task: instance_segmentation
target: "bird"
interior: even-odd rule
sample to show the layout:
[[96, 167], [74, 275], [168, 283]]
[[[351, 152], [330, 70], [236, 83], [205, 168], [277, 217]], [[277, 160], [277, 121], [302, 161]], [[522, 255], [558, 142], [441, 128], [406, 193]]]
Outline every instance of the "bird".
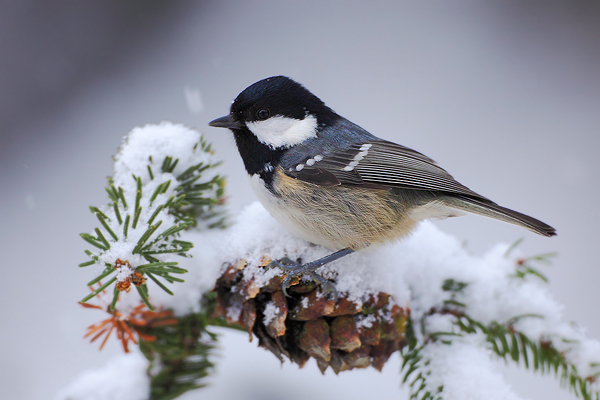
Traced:
[[281, 268], [287, 275], [282, 285], [285, 294], [292, 278], [307, 275], [337, 297], [334, 284], [315, 272], [321, 266], [362, 249], [395, 241], [407, 236], [424, 219], [441, 219], [474, 213], [517, 225], [546, 237], [557, 235], [555, 229], [537, 219], [502, 206], [462, 185], [432, 159], [417, 151], [378, 137], [336, 113], [301, 84], [286, 76], [273, 76], [259, 81], [247, 87], [232, 102], [229, 114], [210, 122], [208, 126], [230, 129], [256, 196], [272, 217], [294, 234], [312, 243], [326, 247], [334, 252], [317, 260], [302, 264], [286, 258], [270, 262], [269, 267]]

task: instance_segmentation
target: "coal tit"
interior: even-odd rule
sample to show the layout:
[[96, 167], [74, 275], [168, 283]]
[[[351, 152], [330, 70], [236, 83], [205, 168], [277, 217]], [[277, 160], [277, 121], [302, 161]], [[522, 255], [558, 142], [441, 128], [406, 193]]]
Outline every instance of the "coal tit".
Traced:
[[288, 275], [284, 284], [285, 289], [291, 278], [305, 274], [332, 290], [328, 281], [314, 272], [318, 267], [353, 252], [372, 245], [396, 240], [408, 234], [422, 220], [452, 217], [471, 212], [518, 225], [544, 236], [555, 236], [555, 229], [536, 219], [501, 206], [463, 186], [430, 158], [409, 148], [378, 138], [336, 113], [303, 86], [287, 77], [275, 76], [256, 82], [240, 93], [232, 104], [228, 115], [209, 122], [210, 127], [230, 128], [257, 197], [272, 216], [293, 233], [308, 241], [338, 251], [321, 259], [303, 265], [277, 261], [271, 264], [283, 269]]

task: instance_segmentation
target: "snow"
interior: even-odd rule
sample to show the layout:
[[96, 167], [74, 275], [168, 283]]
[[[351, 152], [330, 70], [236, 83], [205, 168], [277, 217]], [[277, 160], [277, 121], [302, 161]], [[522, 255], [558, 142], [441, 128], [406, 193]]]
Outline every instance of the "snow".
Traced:
[[356, 317], [356, 324], [357, 328], [362, 328], [360, 327], [368, 328], [372, 327], [373, 323], [377, 321], [377, 317], [373, 314], [368, 314], [370, 315], [360, 315]]
[[[562, 306], [552, 298], [543, 283], [536, 277], [514, 278], [517, 262], [523, 256], [516, 251], [506, 257], [509, 244], [498, 244], [482, 256], [470, 254], [457, 239], [441, 231], [431, 223], [425, 221], [410, 237], [399, 243], [351, 254], [318, 270], [326, 277], [337, 277], [336, 289], [358, 302], [367, 294], [390, 293], [395, 303], [410, 308], [412, 317], [416, 320], [424, 318], [426, 333], [458, 331], [448, 316], [438, 315], [425, 316], [431, 309], [444, 307], [444, 301], [452, 299], [452, 292], [442, 290], [443, 281], [451, 279], [469, 284], [457, 295], [456, 300], [464, 303], [470, 316], [484, 323], [495, 321], [505, 323], [513, 318], [529, 314], [542, 316], [517, 319], [513, 326], [535, 340], [552, 340], [557, 349], [564, 351], [569, 361], [575, 365], [583, 377], [595, 372], [589, 364], [600, 359], [600, 342], [589, 339], [578, 329], [563, 320]], [[265, 257], [276, 259], [286, 256], [309, 261], [329, 254], [329, 250], [303, 241], [295, 237], [276, 222], [259, 203], [254, 203], [243, 209], [228, 229], [220, 231], [186, 233], [186, 239], [196, 243], [192, 259], [184, 261], [190, 271], [175, 297], [161, 299], [165, 307], [174, 308], [181, 314], [197, 309], [199, 294], [211, 288], [223, 264], [245, 259], [248, 264], [245, 270], [245, 279], [267, 280], [278, 271], [259, 267]], [[453, 345], [437, 344], [427, 347], [433, 363], [431, 377], [445, 381], [444, 400], [478, 398], [486, 388], [494, 388], [501, 398], [519, 398], [510, 394], [510, 390], [496, 369], [494, 360], [483, 341], [467, 337], [465, 342], [458, 338]], [[360, 322], [368, 327], [369, 320]]]
[[145, 400], [149, 398], [150, 390], [150, 379], [146, 373], [149, 363], [138, 350], [115, 357], [101, 369], [86, 371], [56, 395], [55, 400]]
[[[441, 231], [430, 222], [423, 222], [409, 237], [398, 243], [369, 249], [346, 256], [321, 268], [317, 272], [330, 279], [335, 279], [337, 292], [358, 303], [367, 297], [382, 292], [391, 294], [393, 302], [404, 308], [410, 308], [413, 320], [423, 322], [423, 331], [415, 329], [421, 344], [427, 335], [436, 332], [458, 332], [451, 315], [432, 314], [430, 310], [441, 310], [449, 299], [464, 304], [467, 314], [482, 323], [515, 321], [513, 326], [531, 339], [551, 341], [577, 369], [581, 376], [589, 376], [598, 371], [590, 364], [600, 361], [600, 342], [586, 338], [583, 330], [564, 321], [562, 306], [552, 298], [544, 284], [534, 276], [515, 278], [515, 272], [522, 255], [514, 250], [507, 256], [508, 244], [498, 244], [483, 255], [470, 254], [458, 239]], [[262, 268], [266, 259], [274, 260], [286, 257], [295, 260], [311, 261], [330, 254], [330, 250], [309, 243], [293, 235], [273, 219], [260, 203], [252, 203], [238, 214], [226, 230], [189, 230], [181, 233], [181, 239], [194, 243], [190, 258], [174, 257], [160, 259], [178, 261], [181, 267], [188, 270], [184, 283], [173, 285], [174, 296], [169, 295], [149, 281], [150, 299], [154, 305], [173, 310], [177, 316], [199, 311], [201, 295], [212, 288], [224, 265], [245, 259], [244, 280], [252, 279], [259, 287], [281, 271]], [[179, 125], [163, 123], [134, 129], [127, 137], [121, 150], [115, 158], [115, 184], [122, 185], [129, 204], [134, 205], [136, 188], [132, 174], [142, 177], [143, 193], [151, 193], [160, 183], [172, 180], [189, 166], [202, 161], [212, 161], [207, 153], [190, 151], [200, 138], [199, 133]], [[428, 371], [428, 384], [431, 391], [442, 385], [444, 400], [467, 399], [518, 399], [496, 369], [497, 358], [492, 355], [484, 339], [478, 333], [462, 337], [452, 336], [453, 343], [431, 342], [424, 347], [422, 368]], [[148, 386], [143, 357], [137, 353], [117, 360], [102, 370], [85, 374], [62, 392], [60, 399], [114, 399], [113, 393], [131, 393], [136, 385], [135, 393]], [[116, 258], [127, 259], [133, 268], [143, 262], [130, 254], [145, 228], [131, 229], [127, 238], [123, 235], [112, 209], [106, 206], [103, 210], [111, 219], [109, 224], [120, 238], [109, 251], [99, 253], [101, 262], [115, 263]], [[167, 155], [180, 160], [173, 174], [159, 172], [162, 161]], [[141, 202], [143, 210], [138, 226], [147, 226], [150, 210], [149, 196], [145, 195]], [[459, 291], [442, 290], [443, 283], [450, 279], [467, 284]], [[173, 224], [173, 218], [164, 209], [155, 220], [163, 220], [164, 230]], [[146, 167], [152, 154], [155, 178], [151, 181]], [[264, 314], [265, 324], [276, 317], [274, 310], [267, 308]], [[241, 314], [241, 308], [231, 307], [228, 316], [235, 320]], [[372, 323], [367, 316], [358, 322], [367, 328]], [[128, 370], [132, 378], [124, 380], [120, 369]], [[171, 196], [176, 185], [172, 184], [165, 196]], [[134, 297], [130, 295], [123, 301], [127, 305]], [[96, 397], [84, 397], [93, 391]]]
[[198, 143], [201, 137], [200, 133], [181, 124], [175, 124], [164, 120], [159, 124], [149, 124], [142, 127], [136, 127], [124, 138], [121, 148], [115, 157], [114, 174], [115, 185], [135, 189], [135, 185], [132, 184], [131, 175], [141, 176], [144, 182], [150, 179], [147, 167], [149, 156], [152, 156], [153, 173], [158, 176], [164, 157], [169, 156], [180, 161], [171, 175], [177, 176], [191, 165], [209, 161], [211, 157], [205, 153], [193, 151], [194, 146]]
[[429, 387], [434, 390], [443, 385], [443, 398], [447, 400], [454, 399], [459, 400], [522, 400], [523, 398], [515, 394], [497, 371], [497, 365], [493, 361], [490, 351], [483, 347], [484, 339], [472, 334], [468, 341], [454, 341], [450, 346], [439, 342], [431, 344], [424, 349], [424, 358], [429, 360], [429, 364], [424, 368], [430, 372], [428, 381]]
[[279, 309], [273, 302], [269, 302], [266, 306], [263, 312], [263, 322], [266, 326], [267, 325], [273, 320], [279, 316]]
[[121, 266], [116, 268], [117, 274], [117, 281], [121, 282], [130, 277], [134, 274], [135, 270], [128, 265], [130, 264], [125, 264]]
[[234, 321], [240, 320], [239, 319], [243, 310], [241, 304], [235, 304], [228, 308], [227, 313], [227, 318]]
[[[132, 268], [123, 267], [118, 269], [117, 279], [120, 283], [132, 277], [135, 267], [149, 262], [138, 254], [132, 254], [140, 239], [152, 224], [162, 223], [146, 241], [146, 245], [158, 238], [161, 233], [178, 223], [166, 207], [155, 214], [158, 206], [165, 203], [170, 197], [179, 195], [177, 177], [190, 167], [200, 163], [213, 164], [218, 161], [211, 155], [198, 147], [202, 136], [196, 131], [179, 124], [174, 124], [166, 121], [156, 125], [151, 124], [133, 129], [124, 139], [121, 147], [115, 157], [113, 181], [115, 188], [122, 188], [127, 205], [126, 210], [119, 199], [120, 217], [123, 222], [129, 214], [130, 219], [126, 235], [124, 230], [125, 222], [121, 223], [111, 204], [98, 208], [109, 218], [107, 224], [116, 236], [116, 240], [104, 229], [104, 235], [110, 244], [110, 250], [91, 249], [100, 267], [95, 269], [98, 274], [108, 265], [115, 265], [117, 260], [127, 260]], [[134, 220], [137, 191], [136, 177], [141, 179], [141, 196], [139, 203], [141, 210], [137, 223], [134, 228]], [[178, 162], [172, 172], [162, 172], [162, 165], [166, 157], [171, 157], [172, 162]], [[154, 256], [161, 261], [179, 261], [182, 257], [166, 253]], [[202, 172], [202, 182], [210, 181], [217, 173], [209, 169]], [[157, 188], [168, 183], [168, 190], [152, 198]], [[163, 238], [154, 243], [154, 249], [158, 249], [158, 245], [171, 243]]]

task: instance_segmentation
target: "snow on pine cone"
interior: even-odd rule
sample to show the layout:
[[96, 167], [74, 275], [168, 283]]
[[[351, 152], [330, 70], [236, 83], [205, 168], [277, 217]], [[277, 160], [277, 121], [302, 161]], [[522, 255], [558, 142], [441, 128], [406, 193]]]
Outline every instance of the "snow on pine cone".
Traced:
[[372, 366], [380, 371], [393, 352], [399, 350], [404, 344], [405, 325], [409, 311], [394, 303], [390, 295], [383, 293], [365, 295], [361, 300], [350, 301], [344, 292], [340, 293], [337, 303], [314, 282], [306, 282], [296, 279], [287, 291], [290, 297], [284, 296], [281, 283], [286, 276], [278, 272], [268, 273], [265, 267], [270, 260], [264, 259], [259, 267], [249, 268], [244, 260], [224, 266], [213, 290], [217, 294], [213, 317], [220, 317], [247, 330], [251, 341], [254, 334], [258, 337], [260, 346], [270, 351], [282, 362], [285, 356], [302, 367], [310, 357], [315, 358], [322, 373], [330, 366], [336, 374], [341, 371]]

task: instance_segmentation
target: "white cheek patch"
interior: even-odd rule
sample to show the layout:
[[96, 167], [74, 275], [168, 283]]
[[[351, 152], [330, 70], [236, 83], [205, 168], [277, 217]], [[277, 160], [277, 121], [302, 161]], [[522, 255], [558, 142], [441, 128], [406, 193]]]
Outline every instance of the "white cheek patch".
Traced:
[[259, 141], [273, 148], [290, 147], [300, 143], [310, 138], [316, 137], [317, 125], [317, 121], [315, 117], [311, 116], [307, 116], [302, 120], [280, 116], [275, 116], [263, 121], [247, 122], [246, 124], [249, 130], [257, 137]]

